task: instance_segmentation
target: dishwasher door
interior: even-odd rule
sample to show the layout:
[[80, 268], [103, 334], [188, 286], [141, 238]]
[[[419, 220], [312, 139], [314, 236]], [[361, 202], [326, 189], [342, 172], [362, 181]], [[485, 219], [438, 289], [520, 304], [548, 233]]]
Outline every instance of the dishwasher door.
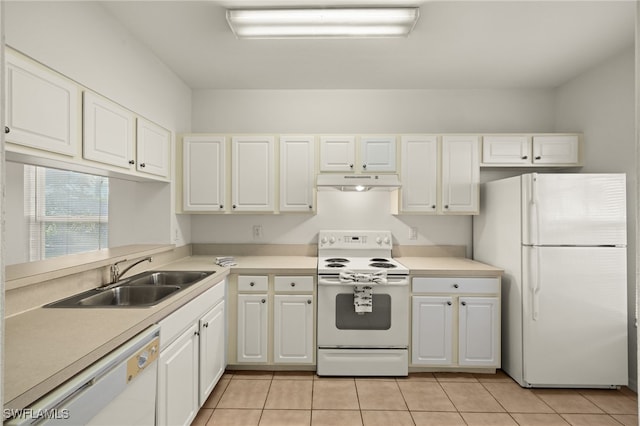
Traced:
[[15, 410], [14, 418], [4, 424], [15, 425], [133, 425], [155, 425], [157, 371], [159, 348], [159, 326], [152, 326], [65, 383], [26, 409]]

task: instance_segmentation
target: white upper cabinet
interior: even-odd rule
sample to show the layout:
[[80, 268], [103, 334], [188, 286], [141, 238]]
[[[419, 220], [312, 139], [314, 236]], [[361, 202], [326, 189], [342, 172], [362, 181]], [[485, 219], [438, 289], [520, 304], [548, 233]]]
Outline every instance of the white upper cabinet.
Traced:
[[183, 211], [225, 211], [226, 186], [226, 138], [222, 136], [185, 136], [183, 140]]
[[362, 136], [360, 139], [360, 167], [363, 172], [396, 172], [396, 136]]
[[475, 214], [479, 213], [479, 136], [467, 135], [444, 135], [442, 139], [442, 201], [444, 213], [454, 213]]
[[533, 162], [540, 165], [579, 164], [579, 135], [537, 135], [533, 137]]
[[489, 167], [562, 167], [581, 166], [580, 152], [581, 148], [581, 137], [577, 134], [536, 134], [532, 135], [488, 135], [483, 137], [482, 146], [482, 166]]
[[171, 137], [171, 133], [167, 130], [143, 118], [137, 118], [137, 138], [136, 142], [137, 152], [137, 162], [136, 167], [139, 172], [152, 174], [164, 178], [168, 178], [170, 173]]
[[274, 160], [275, 144], [273, 136], [240, 136], [232, 138], [232, 211], [274, 211], [274, 184], [275, 179]]
[[83, 107], [83, 133], [84, 137], [83, 146], [83, 158], [127, 169], [131, 169], [135, 162], [134, 142], [135, 134], [135, 116], [132, 112], [109, 100], [91, 92], [85, 91]]
[[5, 136], [8, 142], [74, 157], [78, 152], [79, 128], [79, 103], [80, 89], [76, 84], [54, 72], [24, 58], [7, 48], [6, 55], [6, 86], [5, 123], [10, 132]]
[[310, 212], [314, 211], [315, 159], [315, 138], [311, 136], [280, 136], [280, 211], [303, 212]]
[[355, 136], [320, 136], [320, 171], [329, 172], [336, 172], [353, 171], [355, 167]]
[[420, 212], [435, 213], [437, 208], [438, 166], [438, 143], [437, 136], [429, 135], [411, 135], [401, 137], [401, 178], [402, 182], [401, 197], [401, 209], [405, 212]]

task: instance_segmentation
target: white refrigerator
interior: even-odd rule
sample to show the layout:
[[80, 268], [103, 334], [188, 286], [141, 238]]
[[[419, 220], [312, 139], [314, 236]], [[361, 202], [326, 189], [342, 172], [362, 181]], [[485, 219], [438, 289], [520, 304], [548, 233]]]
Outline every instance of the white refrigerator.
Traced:
[[502, 284], [502, 369], [523, 387], [611, 387], [628, 384], [626, 229], [626, 180], [624, 174], [551, 174], [534, 173], [481, 184], [481, 212], [473, 221], [473, 258], [504, 269]]

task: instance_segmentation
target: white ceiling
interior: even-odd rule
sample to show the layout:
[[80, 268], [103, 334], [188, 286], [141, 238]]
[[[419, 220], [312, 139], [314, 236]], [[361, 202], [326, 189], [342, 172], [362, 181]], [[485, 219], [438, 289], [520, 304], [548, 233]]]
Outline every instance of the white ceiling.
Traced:
[[[491, 1], [401, 1], [397, 0], [325, 1], [284, 0], [166, 1], [107, 1], [102, 4], [133, 34], [194, 89], [416, 89], [530, 88], [555, 87], [634, 44], [635, 0], [518, 1], [514, 0]], [[308, 5], [312, 3], [326, 5], [419, 4], [421, 17], [410, 37], [398, 39], [237, 40], [226, 23], [225, 7], [278, 5], [283, 6]]]

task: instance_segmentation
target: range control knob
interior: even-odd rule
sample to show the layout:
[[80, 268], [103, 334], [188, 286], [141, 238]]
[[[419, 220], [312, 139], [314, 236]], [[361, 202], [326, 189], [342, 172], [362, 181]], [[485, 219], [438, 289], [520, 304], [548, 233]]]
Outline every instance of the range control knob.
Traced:
[[336, 242], [336, 238], [332, 236], [329, 239], [329, 243], [332, 244], [334, 244]]
[[387, 237], [386, 236], [383, 240], [383, 242], [385, 245], [389, 245], [390, 243], [390, 239]]
[[381, 237], [377, 237], [376, 239], [376, 243], [379, 245], [381, 245], [383, 241]]
[[321, 244], [327, 244], [328, 240], [327, 237], [322, 237], [321, 240]]

